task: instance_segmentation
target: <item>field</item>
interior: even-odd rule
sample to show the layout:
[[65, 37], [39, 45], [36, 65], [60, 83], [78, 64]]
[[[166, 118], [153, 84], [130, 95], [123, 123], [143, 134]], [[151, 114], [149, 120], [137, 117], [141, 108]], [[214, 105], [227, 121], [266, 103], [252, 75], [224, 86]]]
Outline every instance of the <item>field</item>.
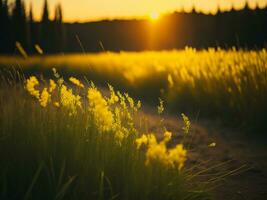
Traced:
[[[0, 153], [2, 165], [0, 165], [0, 199], [6, 199], [171, 199], [219, 199], [234, 198], [236, 194], [239, 199], [250, 198], [264, 199], [266, 195], [265, 161], [266, 149], [263, 134], [266, 128], [267, 108], [267, 53], [265, 49], [256, 51], [211, 49], [198, 51], [189, 48], [180, 51], [145, 52], [139, 53], [131, 52], [42, 56], [42, 55], [29, 57], [22, 52], [24, 57], [14, 56], [0, 56], [1, 75], [0, 100]], [[230, 184], [225, 183], [225, 178], [238, 174], [241, 182], [230, 178]], [[245, 132], [252, 138], [249, 144]], [[255, 187], [258, 183], [262, 187]], [[258, 143], [259, 138], [263, 144]]]
[[213, 49], [197, 51], [188, 47], [185, 51], [172, 51], [133, 53], [122, 52], [118, 53], [87, 54], [48, 56], [38, 56], [25, 59], [21, 58], [7, 57], [0, 57], [0, 66], [8, 68], [12, 67], [21, 69], [26, 75], [42, 73], [46, 77], [51, 76], [51, 68], [56, 67], [60, 74], [67, 76], [73, 76], [93, 81], [98, 85], [106, 87], [108, 82], [119, 90], [126, 91], [133, 96], [140, 98], [151, 104], [157, 105], [159, 96], [164, 101], [167, 108], [176, 112], [184, 112], [194, 116], [198, 115], [202, 118], [207, 118], [218, 119], [230, 126], [237, 128], [243, 128], [243, 130], [260, 132], [264, 130], [267, 110], [267, 106], [265, 102], [267, 95], [266, 87], [267, 85], [267, 54], [265, 49], [258, 51], [249, 51], [232, 49], [228, 50]]

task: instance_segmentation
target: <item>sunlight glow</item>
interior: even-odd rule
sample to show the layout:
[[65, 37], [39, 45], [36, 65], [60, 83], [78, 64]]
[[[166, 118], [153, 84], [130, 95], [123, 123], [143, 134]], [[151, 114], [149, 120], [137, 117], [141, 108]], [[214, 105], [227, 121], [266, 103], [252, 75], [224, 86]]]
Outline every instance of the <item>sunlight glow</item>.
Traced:
[[160, 14], [156, 12], [152, 12], [152, 14], [151, 12], [149, 18], [150, 16], [150, 20], [155, 21], [157, 21], [159, 19], [160, 15]]
[[[201, 11], [207, 13], [216, 13], [219, 5], [222, 10], [231, 10], [231, 6], [234, 5], [236, 9], [242, 8], [245, 4], [245, 0], [144, 0], [140, 1], [128, 0], [99, 0], [95, 1], [87, 0], [77, 0], [73, 1], [69, 0], [48, 0], [50, 11], [50, 17], [53, 18], [54, 9], [58, 2], [61, 2], [63, 10], [64, 20], [68, 22], [83, 22], [99, 20], [106, 19], [122, 19], [143, 18], [148, 17], [150, 20], [150, 13], [155, 12], [162, 13], [166, 13], [183, 10], [190, 12], [191, 10], [194, 3], [196, 11]], [[38, 21], [41, 18], [44, 0], [24, 0], [28, 10], [31, 2], [32, 2], [34, 12], [34, 16]], [[267, 4], [267, 0], [248, 0], [250, 7], [255, 7], [256, 1], [262, 8]]]

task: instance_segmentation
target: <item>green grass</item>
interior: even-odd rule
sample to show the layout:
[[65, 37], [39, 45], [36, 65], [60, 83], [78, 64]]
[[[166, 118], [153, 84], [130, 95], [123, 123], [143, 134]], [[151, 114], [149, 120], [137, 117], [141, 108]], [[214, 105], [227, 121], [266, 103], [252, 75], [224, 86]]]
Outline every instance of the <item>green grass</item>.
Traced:
[[[119, 142], [116, 138], [116, 131], [101, 131], [92, 115], [92, 111], [87, 109], [86, 94], [77, 89], [72, 89], [77, 95], [78, 91], [84, 100], [82, 110], [77, 108], [77, 113], [71, 115], [68, 109], [62, 105], [58, 108], [51, 103], [46, 107], [41, 107], [36, 99], [29, 95], [24, 88], [24, 82], [15, 83], [7, 81], [1, 83], [0, 96], [0, 158], [1, 162], [0, 169], [0, 199], [100, 199], [126, 199], [130, 200], [143, 199], [151, 200], [160, 199], [207, 199], [206, 186], [199, 184], [193, 180], [187, 181], [188, 177], [192, 178], [192, 173], [189, 177], [183, 169], [168, 168], [157, 162], [149, 165], [145, 164], [146, 158], [145, 149], [139, 151], [136, 147], [135, 141], [142, 133], [133, 127], [132, 119], [121, 116], [121, 127], [125, 127], [128, 136]], [[124, 109], [122, 105], [115, 105], [109, 108], [115, 116], [115, 108]], [[135, 113], [128, 107], [122, 113], [130, 113], [133, 118]], [[43, 87], [47, 84], [43, 82], [39, 87]], [[53, 101], [57, 98], [57, 93], [51, 100]]]
[[37, 74], [42, 73], [46, 78], [50, 75], [51, 67], [56, 67], [60, 73], [67, 77], [71, 75], [92, 80], [99, 85], [106, 86], [106, 82], [112, 84], [115, 88], [128, 92], [133, 96], [142, 98], [145, 101], [156, 104], [158, 101], [158, 96], [162, 98], [169, 109], [178, 112], [190, 113], [194, 116], [199, 113], [200, 118], [220, 119], [228, 125], [256, 132], [262, 131], [266, 128], [267, 106], [266, 102], [267, 94], [267, 68], [266, 66], [267, 54], [265, 49], [259, 51], [231, 50], [216, 50], [212, 49], [197, 51], [193, 49], [188, 49], [181, 51], [173, 51], [130, 53], [124, 52], [118, 53], [86, 54], [43, 56], [39, 56], [29, 57], [25, 59], [17, 57], [0, 57], [0, 65], [3, 72], [5, 68], [19, 68], [26, 74]]

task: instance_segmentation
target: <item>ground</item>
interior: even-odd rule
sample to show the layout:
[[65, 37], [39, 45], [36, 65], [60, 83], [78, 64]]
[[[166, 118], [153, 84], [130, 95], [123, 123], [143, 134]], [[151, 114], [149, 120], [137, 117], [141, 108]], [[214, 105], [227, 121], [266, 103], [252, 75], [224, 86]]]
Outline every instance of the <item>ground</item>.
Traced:
[[[221, 179], [215, 180], [211, 185], [211, 193], [215, 200], [267, 200], [267, 145], [266, 138], [258, 138], [246, 135], [240, 131], [234, 131], [210, 121], [191, 120], [192, 123], [190, 135], [186, 139], [186, 146], [190, 149], [186, 168], [191, 169], [192, 166], [198, 166], [192, 171], [196, 172], [203, 171], [202, 175], [198, 177], [201, 181], [212, 181], [213, 178], [221, 176]], [[183, 139], [181, 127], [183, 126], [182, 121], [176, 116], [168, 115], [164, 115], [164, 121], [162, 122], [166, 128], [174, 134], [172, 145], [179, 143]], [[161, 120], [161, 117], [148, 111], [143, 114], [143, 119], [148, 121], [148, 130], [158, 132], [158, 126]], [[216, 143], [216, 147], [210, 147], [210, 143]]]

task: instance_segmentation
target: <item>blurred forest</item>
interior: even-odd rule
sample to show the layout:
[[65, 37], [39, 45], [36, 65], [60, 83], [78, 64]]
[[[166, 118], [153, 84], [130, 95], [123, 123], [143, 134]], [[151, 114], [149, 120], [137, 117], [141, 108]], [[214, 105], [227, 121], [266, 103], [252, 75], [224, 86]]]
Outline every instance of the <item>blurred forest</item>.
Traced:
[[96, 52], [105, 50], [114, 51], [119, 51], [123, 50], [128, 51], [157, 50], [180, 49], [189, 46], [200, 48], [214, 47], [229, 48], [233, 47], [251, 49], [259, 49], [267, 46], [267, 8], [260, 8], [250, 9], [247, 2], [242, 10], [236, 10], [233, 8], [229, 11], [221, 11], [219, 7], [216, 15], [199, 13], [193, 8], [190, 13], [181, 11], [165, 15], [158, 20], [153, 22], [149, 19], [121, 20], [106, 20], [94, 22], [82, 23], [64, 23], [62, 9], [60, 4], [56, 6], [55, 11], [54, 19], [51, 19], [47, 0], [44, 1], [43, 13], [40, 21], [35, 21], [32, 5], [27, 13], [24, 2], [20, 0], [11, 3], [7, 0], [0, 0], [0, 54], [16, 54], [16, 41], [30, 54], [43, 53], [82, 52]]

